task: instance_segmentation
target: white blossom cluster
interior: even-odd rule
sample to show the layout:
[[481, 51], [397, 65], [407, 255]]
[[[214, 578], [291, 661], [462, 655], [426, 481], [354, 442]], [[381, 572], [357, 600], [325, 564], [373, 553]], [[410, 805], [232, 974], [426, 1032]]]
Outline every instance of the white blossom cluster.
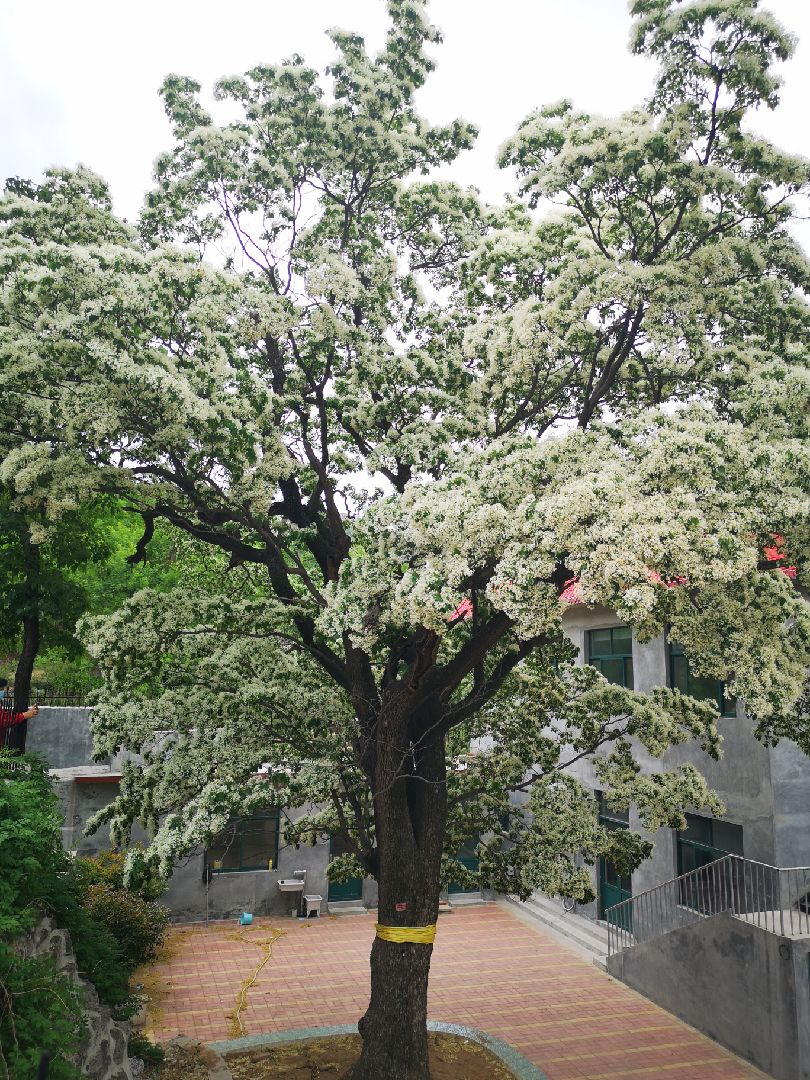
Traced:
[[[447, 856], [474, 832], [495, 836], [481, 863], [502, 887], [585, 889], [565, 853], [577, 848], [630, 864], [645, 855], [643, 842], [600, 832], [591, 802], [565, 772], [565, 748], [599, 753], [606, 786], [652, 825], [679, 822], [684, 805], [717, 805], [693, 771], [640, 775], [631, 748], [657, 755], [688, 735], [717, 750], [713, 709], [664, 689], [650, 699], [571, 673], [559, 598], [574, 582], [581, 603], [610, 605], [643, 638], [667, 628], [698, 673], [722, 678], [745, 702], [763, 740], [791, 737], [810, 749], [806, 717], [795, 709], [810, 656], [810, 621], [802, 595], [810, 550], [807, 261], [788, 231], [792, 197], [808, 188], [808, 164], [749, 134], [745, 113], [778, 100], [774, 63], [790, 54], [791, 38], [751, 0], [634, 0], [635, 47], [661, 64], [650, 104], [616, 119], [588, 115], [566, 101], [535, 111], [502, 148], [501, 164], [517, 173], [519, 193], [496, 206], [431, 173], [473, 144], [475, 129], [463, 120], [433, 127], [417, 113], [413, 98], [433, 67], [427, 49], [440, 40], [420, 2], [389, 0], [390, 34], [376, 57], [355, 33], [333, 31], [337, 55], [324, 80], [298, 57], [219, 82], [216, 93], [239, 118], [223, 124], [201, 106], [195, 81], [170, 75], [162, 90], [175, 144], [156, 163], [155, 183], [136, 231], [115, 219], [104, 182], [86, 170], [50, 172], [41, 185], [13, 182], [0, 204], [0, 485], [48, 521], [103, 493], [189, 536], [189, 581], [169, 594], [138, 593], [120, 612], [83, 627], [88, 646], [105, 679], [95, 716], [97, 753], [131, 752], [119, 799], [102, 813], [122, 839], [137, 816], [158, 828], [148, 859], [164, 874], [177, 857], [256, 804], [312, 806], [288, 833], [292, 843], [340, 831], [354, 852], [335, 872], [382, 873], [375, 813], [424, 764], [419, 754], [431, 737], [447, 741]], [[501, 824], [512, 794], [528, 785], [528, 812]], [[200, 570], [199, 550], [217, 551], [217, 573]], [[413, 812], [402, 843], [429, 817]], [[214, 247], [227, 261], [217, 269], [205, 257]], [[470, 736], [491, 749], [471, 759]], [[766, 557], [777, 536], [786, 556]]]

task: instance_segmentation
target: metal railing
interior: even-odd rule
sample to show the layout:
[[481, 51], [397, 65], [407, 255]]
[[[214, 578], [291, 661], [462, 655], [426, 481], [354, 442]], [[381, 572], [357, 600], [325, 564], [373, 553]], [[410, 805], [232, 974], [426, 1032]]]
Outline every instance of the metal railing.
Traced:
[[778, 868], [732, 854], [721, 858], [605, 909], [605, 916], [608, 926], [608, 956], [672, 931], [724, 912], [728, 912], [766, 931], [784, 936], [810, 936], [810, 867]]
[[[80, 707], [86, 705], [90, 691], [95, 688], [91, 683], [86, 686], [75, 686], [61, 687], [57, 685], [50, 685], [32, 686], [29, 695], [30, 704], [38, 704], [44, 706], [67, 707]], [[14, 697], [14, 686], [7, 688], [5, 703], [10, 703]]]

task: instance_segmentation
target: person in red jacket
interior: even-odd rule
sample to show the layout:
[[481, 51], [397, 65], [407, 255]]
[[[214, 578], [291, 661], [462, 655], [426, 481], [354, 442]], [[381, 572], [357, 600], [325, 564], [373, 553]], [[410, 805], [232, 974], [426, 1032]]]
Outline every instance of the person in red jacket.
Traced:
[[6, 697], [6, 690], [9, 681], [0, 678], [0, 749], [5, 744], [7, 733], [13, 727], [36, 716], [38, 712], [38, 706], [34, 706], [24, 711], [15, 712], [13, 708], [13, 702]]

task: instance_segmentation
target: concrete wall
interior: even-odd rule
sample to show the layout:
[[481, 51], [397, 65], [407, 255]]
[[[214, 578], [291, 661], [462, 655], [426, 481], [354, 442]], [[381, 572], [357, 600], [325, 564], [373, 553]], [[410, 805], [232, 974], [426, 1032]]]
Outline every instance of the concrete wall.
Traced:
[[722, 718], [717, 722], [722, 739], [722, 756], [719, 761], [714, 761], [693, 743], [686, 743], [672, 749], [665, 755], [664, 762], [669, 769], [683, 763], [691, 763], [698, 769], [726, 806], [724, 819], [743, 826], [744, 857], [772, 864], [776, 864], [773, 829], [774, 793], [771, 778], [771, 763], [768, 749], [755, 739], [752, 724], [738, 704], [738, 715], [734, 718]]
[[231, 918], [245, 911], [261, 915], [289, 916], [295, 902], [295, 897], [279, 892], [278, 879], [291, 878], [296, 870], [307, 870], [304, 892], [311, 895], [321, 895], [323, 899], [322, 910], [325, 910], [327, 895], [326, 869], [329, 861], [329, 842], [318, 841], [315, 846], [304, 845], [299, 848], [284, 845], [284, 820], [294, 821], [304, 813], [303, 809], [282, 812], [278, 864], [274, 870], [231, 873], [213, 873], [207, 890], [204, 875], [205, 860], [202, 848], [176, 867], [167, 892], [162, 899], [178, 921], [198, 921], [205, 918]]
[[87, 765], [92, 762], [92, 737], [90, 729], [90, 709], [86, 707], [53, 707], [41, 706], [37, 717], [27, 723], [26, 752], [38, 754], [45, 758], [51, 768], [58, 769]]
[[[588, 630], [622, 625], [622, 621], [610, 609], [598, 606], [591, 608], [580, 605], [573, 605], [564, 612], [563, 621], [564, 630], [579, 652], [574, 663], [584, 665], [586, 661], [586, 635]], [[589, 759], [581, 759], [569, 771], [592, 790], [601, 787]], [[580, 916], [593, 920], [598, 919], [598, 902], [587, 905], [579, 905], [577, 911]], [[598, 868], [595, 864], [590, 870], [591, 883], [594, 893], [598, 893]], [[634, 669], [636, 663], [635, 646], [634, 642]]]
[[810, 866], [810, 757], [802, 752], [791, 742], [782, 739], [777, 745], [769, 750], [771, 784], [773, 793], [773, 813], [772, 818], [774, 863], [781, 866]]
[[[60, 770], [55, 774], [55, 788], [64, 820], [62, 835], [64, 847], [69, 850], [74, 850], [83, 855], [91, 856], [110, 847], [109, 829], [106, 825], [90, 836], [84, 836], [84, 827], [92, 816], [111, 802], [117, 796], [119, 788], [117, 777], [106, 772], [104, 767], [89, 768], [85, 766]], [[136, 833], [132, 838], [137, 842], [146, 838]]]
[[[648, 835], [641, 827], [635, 807], [630, 809], [630, 828], [649, 836], [654, 845], [653, 853], [633, 875], [633, 892], [640, 892], [676, 875], [676, 855], [675, 838], [672, 830], [663, 829]], [[662, 635], [643, 645], [633, 638], [634, 689], [645, 692], [667, 683], [667, 668], [666, 645]], [[583, 666], [586, 661], [586, 634], [588, 630], [619, 626], [622, 622], [611, 609], [598, 606], [591, 608], [576, 604], [564, 611], [563, 624], [566, 633], [580, 651], [575, 662]], [[602, 787], [588, 759], [577, 762], [570, 772], [592, 790]], [[637, 759], [646, 771], [661, 770], [662, 763], [648, 754], [640, 745], [636, 744], [635, 751]], [[598, 917], [598, 903], [578, 907], [578, 914], [594, 920]], [[590, 870], [593, 889], [597, 891], [598, 865]]]
[[[295, 895], [281, 893], [277, 883], [279, 879], [292, 878], [295, 871], [306, 870], [305, 894], [322, 896], [321, 911], [325, 913], [328, 895], [327, 869], [329, 862], [329, 841], [319, 840], [315, 845], [287, 846], [284, 841], [284, 821], [294, 822], [308, 811], [304, 808], [284, 809], [281, 816], [281, 831], [277, 866], [274, 870], [212, 874], [206, 893], [204, 851], [200, 850], [176, 867], [167, 892], [161, 900], [172, 910], [173, 918], [179, 921], [197, 921], [207, 918], [232, 918], [244, 911], [265, 915], [290, 916], [296, 901]], [[377, 904], [377, 882], [367, 878], [363, 883], [362, 904], [373, 909]]]
[[608, 958], [608, 969], [611, 974], [779, 1080], [810, 1080], [808, 1001], [808, 940], [795, 941], [768, 933], [726, 913], [673, 932]]
[[[207, 890], [204, 873], [205, 863], [203, 849], [178, 863], [163, 901], [179, 921], [234, 917], [244, 911], [260, 914], [289, 915], [293, 905], [292, 898], [279, 892], [278, 879], [292, 877], [295, 870], [307, 870], [305, 892], [323, 896], [324, 910], [328, 892], [326, 873], [329, 860], [329, 843], [320, 841], [314, 847], [304, 846], [298, 849], [284, 844], [284, 822], [297, 820], [305, 811], [301, 808], [282, 811], [278, 864], [275, 870], [213, 874]], [[51, 767], [64, 820], [62, 832], [64, 846], [83, 855], [93, 855], [110, 847], [109, 829], [105, 825], [91, 836], [85, 836], [83, 830], [88, 820], [117, 796], [119, 788], [117, 778], [118, 758], [107, 764], [92, 765], [92, 737], [90, 729], [90, 708], [47, 708], [43, 707], [37, 719], [29, 725], [27, 749], [42, 755]], [[366, 880], [363, 887], [363, 903], [369, 907], [377, 906], [377, 882]], [[148, 836], [136, 825], [132, 838], [134, 843], [148, 843]]]
[[792, 951], [793, 981], [795, 988], [796, 1012], [798, 1035], [797, 1055], [798, 1059], [800, 1080], [806, 1080], [810, 1073], [810, 939], [791, 941]]
[[[329, 860], [329, 842], [319, 841], [313, 846], [305, 845], [298, 848], [284, 844], [284, 826], [286, 821], [294, 821], [304, 813], [304, 808], [282, 811], [278, 863], [274, 870], [227, 873], [213, 873], [206, 887], [204, 853], [202, 848], [178, 863], [162, 901], [171, 910], [173, 918], [179, 921], [199, 921], [207, 918], [231, 918], [245, 911], [265, 915], [289, 916], [295, 901], [290, 895], [281, 893], [277, 883], [280, 878], [291, 878], [296, 870], [306, 870], [305, 893], [322, 896], [324, 911], [328, 893], [326, 871]], [[93, 836], [85, 836], [83, 830], [88, 820], [117, 796], [119, 788], [116, 775], [102, 766], [61, 769], [53, 776], [64, 820], [62, 832], [64, 846], [83, 855], [93, 855], [110, 847], [109, 830], [105, 824]], [[376, 882], [366, 880], [363, 890], [363, 903], [369, 907], [377, 906]], [[149, 843], [146, 834], [136, 825], [132, 835], [133, 843]]]

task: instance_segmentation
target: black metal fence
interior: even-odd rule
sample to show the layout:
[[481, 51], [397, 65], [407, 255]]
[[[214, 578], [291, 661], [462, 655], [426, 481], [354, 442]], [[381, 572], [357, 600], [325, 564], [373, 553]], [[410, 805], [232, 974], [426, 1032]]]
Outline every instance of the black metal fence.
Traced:
[[[88, 684], [82, 687], [71, 686], [67, 687], [61, 687], [57, 685], [50, 685], [32, 686], [29, 699], [31, 705], [62, 707], [79, 707], [87, 705], [90, 692], [94, 687]], [[14, 687], [9, 687], [5, 693], [9, 702], [13, 700], [14, 694]], [[0, 701], [0, 705], [6, 703]]]

